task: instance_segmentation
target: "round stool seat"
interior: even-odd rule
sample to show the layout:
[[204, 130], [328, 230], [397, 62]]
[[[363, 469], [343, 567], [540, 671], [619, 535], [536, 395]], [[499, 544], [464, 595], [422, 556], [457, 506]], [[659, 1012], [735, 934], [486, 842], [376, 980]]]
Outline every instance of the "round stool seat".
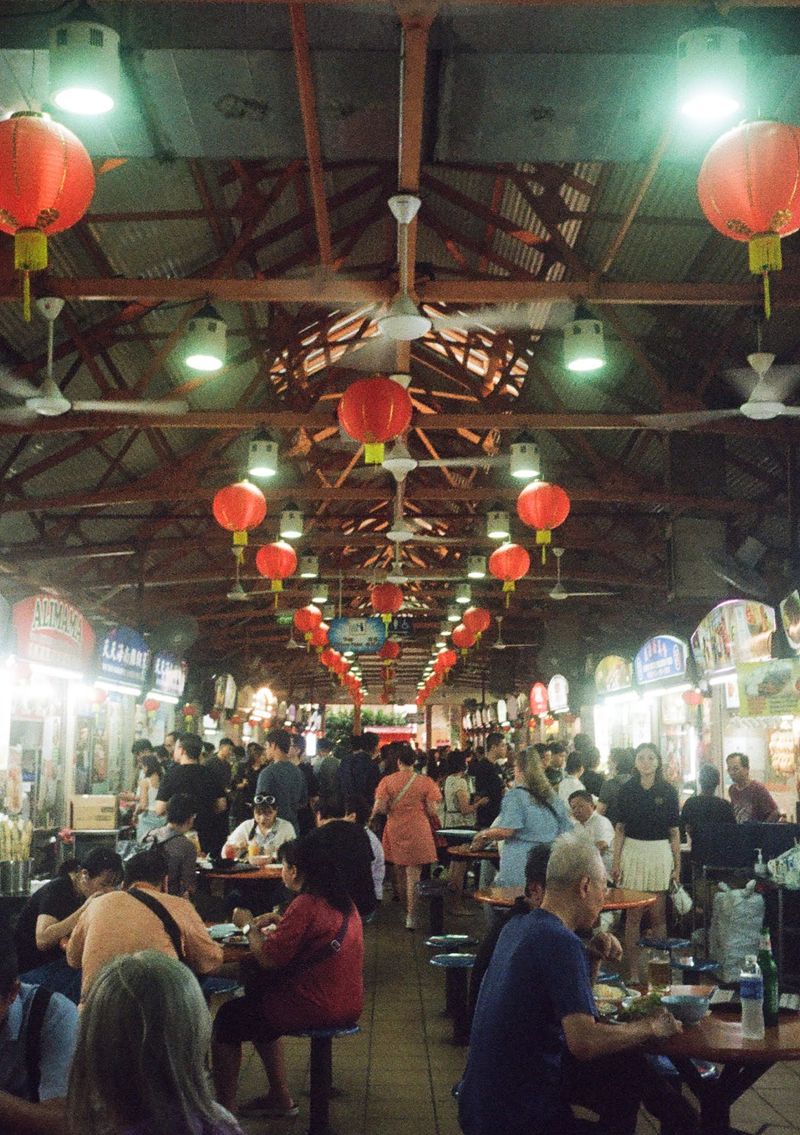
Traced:
[[444, 968], [471, 968], [475, 962], [475, 955], [467, 953], [445, 953], [435, 955], [430, 958], [430, 963]]
[[343, 1036], [353, 1035], [361, 1032], [359, 1024], [354, 1024], [335, 1027], [306, 1029], [288, 1032], [283, 1035], [295, 1037], [304, 1037], [312, 1039], [331, 1039]]
[[477, 940], [466, 934], [443, 934], [432, 936], [426, 939], [424, 943], [426, 947], [443, 950], [451, 949], [455, 950], [460, 947], [477, 946]]

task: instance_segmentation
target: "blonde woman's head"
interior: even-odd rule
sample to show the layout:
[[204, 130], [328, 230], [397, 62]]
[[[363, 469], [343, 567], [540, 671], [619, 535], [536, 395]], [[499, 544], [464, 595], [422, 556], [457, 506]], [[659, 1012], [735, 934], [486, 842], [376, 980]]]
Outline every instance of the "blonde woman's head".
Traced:
[[535, 748], [531, 746], [526, 749], [521, 749], [516, 753], [515, 762], [518, 778], [521, 782], [539, 802], [544, 803], [550, 800], [554, 795], [553, 790], [544, 772], [541, 761]]

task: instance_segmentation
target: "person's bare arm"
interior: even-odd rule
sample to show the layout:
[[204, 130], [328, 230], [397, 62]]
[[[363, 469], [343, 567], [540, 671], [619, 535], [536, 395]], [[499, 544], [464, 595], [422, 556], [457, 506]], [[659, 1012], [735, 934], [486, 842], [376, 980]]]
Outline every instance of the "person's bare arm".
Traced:
[[622, 823], [618, 823], [615, 828], [613, 849], [612, 872], [612, 879], [615, 884], [619, 883], [621, 875], [621, 855], [625, 840], [625, 825]]
[[680, 835], [680, 831], [679, 827], [669, 828], [669, 841], [673, 859], [673, 868], [671, 878], [676, 884], [680, 881], [681, 867]]
[[162, 816], [166, 814], [167, 807], [167, 803], [165, 801], [157, 800], [154, 805], [154, 813], [158, 816]]
[[63, 939], [70, 936], [89, 900], [85, 901], [80, 907], [65, 919], [58, 921], [52, 915], [40, 914], [37, 919], [35, 931], [36, 946], [39, 951], [46, 952], [57, 947]]
[[469, 802], [469, 795], [467, 791], [463, 789], [459, 789], [455, 795], [456, 802], [460, 813], [464, 816], [473, 815], [476, 811], [478, 806], [477, 802], [473, 804]]
[[644, 1020], [623, 1024], [613, 1025], [599, 1022], [587, 1014], [572, 1014], [563, 1018], [561, 1023], [569, 1052], [579, 1061], [588, 1061], [636, 1047], [654, 1039], [670, 1037], [682, 1031], [682, 1024], [664, 1010]]
[[496, 827], [485, 829], [477, 833], [470, 844], [472, 850], [482, 850], [489, 843], [498, 840], [504, 840], [509, 839], [515, 835], [517, 829], [510, 828]]
[[20, 1099], [4, 1091], [0, 1091], [0, 1130], [17, 1135], [64, 1135], [67, 1129], [64, 1111], [65, 1103], [64, 1099], [55, 1099], [34, 1103]]

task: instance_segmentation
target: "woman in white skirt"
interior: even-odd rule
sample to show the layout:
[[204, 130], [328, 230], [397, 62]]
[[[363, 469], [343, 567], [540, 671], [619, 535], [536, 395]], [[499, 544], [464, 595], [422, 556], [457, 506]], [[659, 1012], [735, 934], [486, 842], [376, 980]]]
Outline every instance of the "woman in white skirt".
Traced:
[[[649, 925], [655, 937], [666, 937], [666, 897], [672, 883], [680, 878], [679, 800], [676, 790], [663, 779], [661, 755], [653, 744], [643, 743], [635, 751], [635, 771], [630, 780], [621, 787], [618, 799], [618, 820], [615, 830], [612, 878], [615, 884], [629, 889], [654, 893], [657, 897], [655, 906], [648, 908]], [[639, 977], [639, 942], [643, 910], [626, 911], [624, 937], [624, 954], [630, 976], [635, 980]]]

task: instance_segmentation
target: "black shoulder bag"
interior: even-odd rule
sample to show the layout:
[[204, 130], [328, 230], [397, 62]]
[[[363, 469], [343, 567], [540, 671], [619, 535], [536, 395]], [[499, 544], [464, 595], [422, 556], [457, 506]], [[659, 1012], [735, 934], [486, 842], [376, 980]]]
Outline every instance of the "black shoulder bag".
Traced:
[[28, 1089], [33, 1101], [39, 1103], [39, 1088], [41, 1076], [41, 1036], [45, 1018], [52, 996], [52, 992], [39, 985], [33, 994], [27, 1020], [25, 1042], [25, 1060]]
[[136, 899], [148, 908], [161, 922], [172, 943], [179, 961], [191, 968], [184, 955], [181, 933], [177, 923], [162, 903], [151, 895], [132, 887], [126, 893]]
[[343, 916], [336, 935], [330, 942], [321, 947], [299, 954], [285, 966], [273, 969], [264, 969], [252, 955], [241, 963], [246, 997], [258, 997], [274, 988], [276, 982], [282, 984], [289, 978], [310, 968], [329, 957], [338, 953], [346, 936], [352, 910], [352, 906]]

